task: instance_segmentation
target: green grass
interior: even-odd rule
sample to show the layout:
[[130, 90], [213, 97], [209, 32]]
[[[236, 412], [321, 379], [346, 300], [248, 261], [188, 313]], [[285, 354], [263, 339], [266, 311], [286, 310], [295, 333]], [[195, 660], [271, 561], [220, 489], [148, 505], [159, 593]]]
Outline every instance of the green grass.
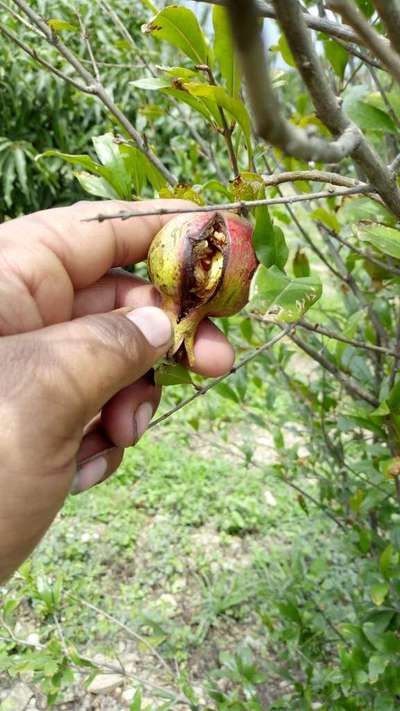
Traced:
[[[207, 679], [224, 666], [220, 653], [236, 651], [251, 643], [257, 651], [258, 662], [263, 663], [268, 659], [281, 597], [292, 585], [305, 591], [320, 578], [325, 580], [326, 595], [336, 594], [341, 585], [336, 570], [334, 583], [329, 590], [329, 567], [335, 558], [339, 568], [343, 557], [335, 541], [333, 524], [315, 508], [308, 518], [288, 486], [262, 468], [247, 467], [213, 446], [210, 434], [206, 451], [200, 435], [184, 432], [180, 437], [166, 429], [162, 439], [158, 431], [148, 434], [136, 448], [128, 451], [118, 473], [103, 485], [77, 497], [71, 497], [37, 552], [8, 586], [8, 600], [15, 600], [16, 608], [8, 613], [10, 626], [18, 624], [20, 640], [35, 629], [44, 645], [58, 638], [54, 617], [59, 621], [67, 646], [91, 657], [98, 652], [113, 660], [119, 648], [123, 655], [138, 648], [143, 654], [143, 673], [155, 660], [116, 620], [143, 636], [164, 660], [204, 689]], [[161, 686], [172, 683], [159, 668], [155, 679]], [[10, 656], [2, 668], [11, 671]], [[310, 568], [310, 584], [307, 588], [307, 564]], [[344, 568], [342, 574], [344, 587], [348, 576]], [[266, 687], [274, 688], [273, 674]], [[56, 587], [61, 591], [55, 596], [51, 592]]]

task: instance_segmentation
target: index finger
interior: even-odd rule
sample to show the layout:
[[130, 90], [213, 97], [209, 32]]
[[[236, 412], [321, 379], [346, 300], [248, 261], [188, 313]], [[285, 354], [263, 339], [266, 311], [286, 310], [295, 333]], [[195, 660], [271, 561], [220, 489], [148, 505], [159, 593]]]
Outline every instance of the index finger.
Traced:
[[68, 207], [55, 208], [35, 213], [0, 225], [0, 244], [3, 237], [12, 241], [14, 247], [29, 245], [30, 250], [36, 246], [42, 246], [51, 251], [62, 263], [75, 289], [81, 289], [94, 283], [112, 267], [125, 266], [144, 260], [153, 237], [174, 215], [152, 215], [132, 218], [125, 220], [119, 219], [85, 222], [86, 218], [92, 218], [99, 214], [114, 214], [124, 210], [152, 210], [160, 208], [180, 209], [194, 206], [190, 201], [169, 199], [134, 202], [116, 201], [84, 201]]

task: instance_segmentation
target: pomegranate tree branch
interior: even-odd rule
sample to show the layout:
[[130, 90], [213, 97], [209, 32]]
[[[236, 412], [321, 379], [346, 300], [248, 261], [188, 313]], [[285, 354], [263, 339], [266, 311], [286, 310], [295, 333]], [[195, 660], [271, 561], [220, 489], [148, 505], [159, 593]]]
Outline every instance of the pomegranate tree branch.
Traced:
[[239, 201], [227, 203], [178, 208], [164, 208], [128, 210], [123, 210], [116, 213], [100, 213], [91, 218], [85, 218], [85, 222], [97, 221], [101, 222], [106, 220], [115, 219], [120, 219], [125, 220], [130, 218], [157, 215], [180, 214], [186, 214], [206, 212], [212, 212], [218, 210], [240, 210], [244, 208], [250, 209], [265, 205], [269, 206], [282, 204], [285, 205], [302, 202], [327, 198], [363, 194], [374, 194], [375, 191], [368, 184], [362, 184], [358, 186], [340, 189], [334, 189], [318, 192], [303, 194], [298, 194], [267, 199], [262, 199], [250, 201]]
[[[332, 10], [340, 14], [344, 22], [351, 26], [356, 33], [363, 42], [388, 70], [397, 81], [400, 82], [400, 56], [394, 51], [390, 45], [368, 22], [357, 6], [348, 0], [327, 0], [327, 6]], [[388, 0], [384, 0], [384, 4], [388, 3]]]
[[[338, 23], [333, 22], [326, 19], [318, 17], [307, 12], [304, 12], [305, 22], [309, 28], [318, 32], [322, 32], [336, 38], [352, 43], [359, 44], [363, 44], [362, 39], [350, 29]], [[265, 3], [260, 0], [255, 0], [255, 6], [258, 17], [276, 19], [276, 15], [275, 11], [270, 5]], [[193, 0], [196, 2], [214, 5], [224, 6], [228, 6], [228, 0]]]
[[358, 128], [348, 121], [338, 137], [331, 141], [314, 135], [308, 130], [297, 127], [284, 117], [277, 97], [274, 91], [260, 27], [257, 18], [256, 7], [253, 0], [229, 0], [227, 5], [233, 34], [247, 88], [247, 93], [254, 120], [256, 133], [267, 142], [299, 160], [332, 163], [337, 163], [353, 152], [360, 141], [361, 134]]
[[393, 48], [396, 51], [400, 54], [400, 5], [398, 0], [373, 0], [373, 3], [377, 10], [384, 24]]
[[[164, 165], [154, 153], [150, 150], [138, 131], [113, 101], [103, 85], [84, 65], [80, 60], [62, 41], [57, 33], [51, 28], [43, 17], [34, 10], [30, 6], [25, 0], [13, 0], [20, 10], [41, 33], [45, 40], [54, 47], [69, 65], [73, 67], [77, 74], [84, 83], [85, 87], [85, 93], [89, 93], [97, 97], [117, 120], [135, 143], [137, 147], [163, 176], [170, 185], [175, 185], [177, 181], [175, 177]], [[61, 78], [65, 77], [57, 69], [54, 73]], [[15, 43], [26, 51], [20, 42]], [[1, 25], [0, 29], [4, 32], [4, 27]], [[47, 68], [51, 71], [50, 64]], [[28, 54], [32, 55], [32, 49]], [[10, 39], [15, 40], [8, 35]]]
[[[284, 33], [298, 69], [309, 92], [316, 110], [317, 116], [333, 135], [343, 134], [352, 124], [341, 108], [322, 67], [319, 57], [313, 45], [311, 34], [304, 20], [304, 15], [297, 0], [272, 0], [278, 20]], [[369, 181], [381, 196], [385, 203], [397, 217], [400, 217], [400, 192], [395, 178], [381, 158], [365, 138], [359, 131], [360, 140], [351, 152], [352, 158], [367, 177]]]
[[361, 183], [355, 179], [332, 172], [316, 170], [299, 170], [295, 171], [276, 173], [269, 175], [263, 175], [263, 179], [266, 186], [276, 186], [283, 183], [301, 181], [307, 181], [328, 183], [333, 185], [349, 187], [356, 186], [365, 187], [366, 184]]

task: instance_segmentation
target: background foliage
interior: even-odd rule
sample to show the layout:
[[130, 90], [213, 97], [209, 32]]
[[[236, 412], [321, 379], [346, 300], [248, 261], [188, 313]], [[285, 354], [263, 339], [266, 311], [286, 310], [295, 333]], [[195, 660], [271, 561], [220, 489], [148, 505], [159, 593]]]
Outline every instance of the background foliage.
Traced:
[[[265, 320], [266, 312], [298, 325], [283, 340], [154, 430], [125, 461], [114, 481], [69, 503], [41, 548], [4, 591], [0, 622], [0, 665], [7, 688], [16, 677], [39, 686], [50, 704], [82, 697], [82, 685], [100, 673], [118, 673], [133, 691], [129, 703], [132, 710], [189, 708], [204, 711], [246, 711], [300, 709], [389, 711], [398, 708], [400, 697], [400, 487], [398, 350], [400, 339], [398, 218], [380, 201], [368, 195], [335, 196], [312, 201], [310, 192], [325, 190], [331, 179], [320, 172], [336, 170], [342, 187], [366, 179], [349, 156], [337, 166], [303, 163], [256, 139], [251, 131], [248, 104], [241, 99], [239, 72], [223, 8], [198, 6], [199, 23], [182, 2], [163, 11], [151, 25], [156, 8], [149, 2], [80, 3], [41, 0], [32, 4], [87, 67], [91, 66], [87, 34], [103, 87], [179, 184], [172, 186], [95, 96], [83, 94], [39, 66], [0, 34], [0, 85], [1, 219], [91, 196], [131, 198], [181, 195], [201, 203], [283, 197], [282, 204], [251, 210], [260, 265], [249, 307], [239, 316], [219, 323], [236, 347], [239, 360], [267, 342], [281, 327]], [[400, 94], [391, 74], [368, 63], [368, 49], [360, 59], [329, 34], [312, 33], [330, 86], [342, 100], [342, 106], [388, 166], [399, 154]], [[300, 79], [286, 36], [268, 19], [273, 83], [292, 124], [329, 137]], [[11, 2], [1, 6], [3, 24], [69, 77], [73, 73], [58, 53], [6, 9], [17, 9]], [[192, 394], [191, 384], [169, 389], [161, 406], [167, 411]], [[358, 5], [380, 34], [385, 30], [370, 0], [358, 0]], [[326, 15], [326, 3], [307, 1], [308, 9], [338, 24], [340, 16]]]

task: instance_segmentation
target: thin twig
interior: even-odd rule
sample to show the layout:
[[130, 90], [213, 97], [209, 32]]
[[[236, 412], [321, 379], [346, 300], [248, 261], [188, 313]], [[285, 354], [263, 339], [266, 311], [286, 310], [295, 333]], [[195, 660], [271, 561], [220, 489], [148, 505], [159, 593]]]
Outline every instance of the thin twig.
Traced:
[[82, 604], [110, 621], [114, 624], [122, 629], [131, 637], [147, 648], [150, 653], [156, 657], [159, 662], [170, 676], [172, 674], [172, 670], [153, 645], [145, 638], [109, 613], [93, 604], [87, 601], [81, 597], [77, 597], [71, 593], [68, 593], [68, 596], [80, 604]]
[[[315, 16], [307, 12], [304, 15], [305, 22], [309, 28], [318, 32], [322, 32], [331, 36], [356, 44], [363, 43], [361, 38], [349, 28], [337, 23], [321, 18]], [[271, 6], [259, 0], [256, 0], [256, 11], [258, 16], [272, 19], [276, 19], [276, 12]], [[195, 0], [195, 2], [204, 3], [214, 5], [227, 6], [227, 0]]]
[[[352, 44], [341, 39], [336, 37], [335, 41], [339, 44], [350, 54], [362, 60], [362, 62], [355, 72], [353, 72], [353, 77], [364, 64], [386, 72], [386, 68], [378, 61], [374, 58], [367, 54], [367, 52]], [[346, 81], [346, 86], [350, 82]]]
[[315, 332], [328, 338], [342, 342], [357, 348], [359, 348], [373, 352], [379, 352], [395, 358], [400, 358], [400, 351], [396, 351], [385, 347], [372, 345], [352, 339], [348, 338], [329, 329], [323, 327], [318, 324], [314, 324], [303, 319], [298, 322], [298, 326], [312, 332]]
[[[379, 404], [379, 401], [352, 379], [343, 373], [340, 369], [314, 348], [305, 341], [293, 333], [287, 333], [288, 337], [314, 360], [319, 363], [322, 367], [333, 375], [343, 386], [349, 394], [363, 400], [376, 408]], [[281, 328], [283, 327], [279, 324], [278, 324]]]
[[250, 209], [265, 205], [270, 206], [270, 205], [291, 204], [301, 202], [306, 202], [311, 200], [362, 194], [373, 194], [374, 190], [367, 184], [364, 188], [362, 184], [361, 187], [346, 188], [335, 190], [335, 189], [319, 192], [287, 196], [282, 197], [249, 201], [239, 201], [227, 203], [180, 208], [160, 208], [141, 210], [123, 210], [116, 213], [105, 214], [101, 213], [92, 218], [88, 218], [84, 220], [86, 222], [97, 221], [101, 222], [105, 220], [114, 219], [120, 219], [124, 220], [136, 217], [176, 214], [188, 214], [200, 212], [210, 212], [224, 210], [239, 210], [243, 208], [248, 208]]
[[394, 267], [386, 262], [383, 261], [378, 258], [373, 256], [370, 252], [364, 251], [355, 246], [347, 240], [341, 236], [334, 230], [330, 229], [325, 224], [323, 227], [334, 239], [338, 241], [344, 246], [359, 256], [380, 268], [385, 270], [389, 273], [395, 276], [400, 276], [400, 269]]
[[88, 33], [85, 25], [82, 19], [82, 17], [78, 7], [76, 13], [79, 23], [81, 31], [81, 36], [86, 46], [89, 56], [90, 61], [93, 69], [94, 75], [98, 84], [101, 84], [101, 78], [99, 70], [94, 54]]
[[283, 172], [270, 175], [263, 175], [264, 184], [267, 186], [276, 186], [286, 182], [307, 181], [328, 183], [333, 185], [349, 187], [357, 186], [366, 187], [366, 183], [361, 183], [355, 179], [332, 172], [317, 170], [296, 170], [298, 171]]
[[321, 161], [329, 163], [339, 162], [348, 155], [352, 153], [361, 140], [361, 131], [348, 120], [340, 131], [335, 131], [336, 137], [330, 141], [293, 124], [284, 116], [274, 90], [261, 31], [258, 21], [254, 0], [229, 0], [227, 7], [229, 13], [233, 35], [246, 82], [248, 99], [254, 118], [256, 133], [269, 143], [281, 149], [287, 154], [306, 161]]
[[400, 58], [387, 41], [381, 36], [377, 32], [368, 22], [365, 17], [355, 4], [346, 0], [327, 0], [327, 6], [332, 10], [339, 13], [342, 17], [345, 23], [351, 26], [352, 28], [363, 42], [371, 51], [381, 61], [396, 80], [400, 83]]
[[[346, 282], [359, 302], [366, 308], [370, 319], [375, 329], [378, 344], [387, 342], [387, 334], [369, 300], [360, 288], [352, 272], [347, 267], [341, 256], [330, 239], [332, 235], [332, 230], [322, 223], [317, 223], [320, 228], [323, 238], [337, 266], [346, 276]], [[380, 370], [380, 356], [377, 352], [376, 357], [378, 367], [377, 372]]]
[[192, 396], [182, 401], [165, 413], [149, 424], [149, 429], [154, 427], [167, 419], [193, 401], [209, 392], [213, 388], [230, 376], [245, 366], [250, 362], [268, 350], [277, 343], [295, 330], [295, 323], [288, 327], [282, 327], [282, 333], [280, 333], [258, 348], [250, 352], [239, 364], [235, 366], [227, 373], [213, 380], [209, 383], [195, 392]]
[[2, 0], [0, 0], [0, 6], [10, 14], [22, 24], [30, 31], [41, 37], [42, 37], [42, 33], [33, 25], [27, 21], [24, 17], [18, 14], [13, 8], [9, 6]]
[[[386, 93], [385, 89], [384, 89], [377, 73], [374, 68], [370, 66], [369, 71], [374, 82], [380, 94], [385, 105], [387, 111], [393, 121], [396, 125], [399, 130], [400, 128], [400, 120], [396, 112], [390, 102]], [[398, 152], [398, 146], [397, 149]]]

